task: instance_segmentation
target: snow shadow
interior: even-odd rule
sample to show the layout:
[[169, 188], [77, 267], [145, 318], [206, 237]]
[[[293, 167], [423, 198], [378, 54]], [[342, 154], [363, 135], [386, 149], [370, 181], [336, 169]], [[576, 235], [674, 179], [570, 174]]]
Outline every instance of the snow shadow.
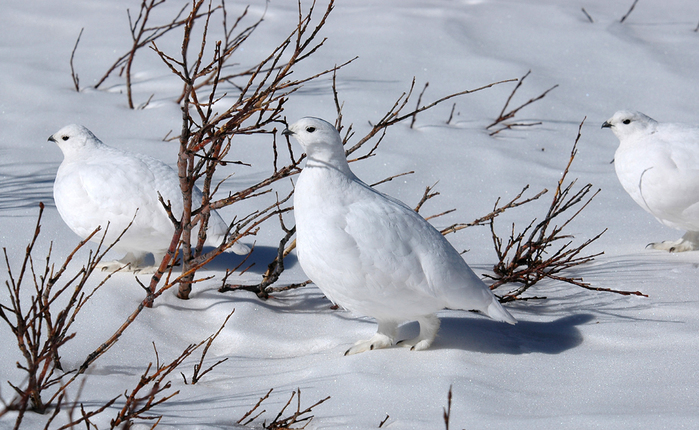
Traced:
[[514, 326], [486, 319], [445, 317], [441, 319], [442, 324], [437, 338], [431, 348], [438, 349], [459, 349], [476, 352], [499, 354], [520, 354], [533, 353], [558, 354], [578, 346], [583, 342], [583, 336], [577, 326], [585, 324], [595, 318], [590, 314], [576, 314], [545, 322], [520, 321]]
[[[225, 252], [218, 256], [205, 267], [206, 270], [224, 271], [227, 269], [233, 269], [240, 265], [238, 271], [242, 271], [250, 267], [245, 273], [254, 273], [262, 275], [266, 272], [268, 266], [274, 259], [277, 256], [278, 248], [270, 246], [264, 246], [256, 245], [248, 259], [244, 263], [245, 255], [238, 255], [231, 252]], [[291, 253], [284, 260], [285, 269], [291, 268], [298, 263], [295, 254]], [[204, 248], [205, 253], [212, 248]], [[243, 239], [242, 243], [251, 244]]]

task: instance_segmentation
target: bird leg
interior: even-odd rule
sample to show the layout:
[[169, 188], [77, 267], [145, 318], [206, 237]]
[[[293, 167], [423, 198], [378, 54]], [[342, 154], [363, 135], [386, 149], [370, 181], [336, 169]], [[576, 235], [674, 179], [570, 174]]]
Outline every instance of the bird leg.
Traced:
[[435, 338], [440, 326], [440, 320], [436, 315], [432, 314], [418, 318], [420, 329], [419, 335], [415, 338], [398, 342], [399, 346], [408, 347], [414, 351], [424, 350], [430, 347]]
[[376, 334], [371, 339], [358, 341], [349, 349], [345, 352], [345, 356], [359, 353], [371, 350], [384, 348], [392, 346], [396, 336], [398, 324], [393, 321], [378, 321], [378, 329]]

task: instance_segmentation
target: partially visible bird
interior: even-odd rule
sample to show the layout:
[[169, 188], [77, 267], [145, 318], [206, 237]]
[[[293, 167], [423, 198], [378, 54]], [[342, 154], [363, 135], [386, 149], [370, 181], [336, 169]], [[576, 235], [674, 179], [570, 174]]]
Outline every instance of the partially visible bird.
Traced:
[[332, 125], [322, 119], [306, 117], [287, 128], [283, 133], [295, 137], [307, 154], [307, 160], [295, 187], [294, 198], [298, 259], [305, 273], [331, 301], [355, 313], [376, 318], [379, 330], [371, 339], [359, 341], [347, 351], [346, 355], [391, 346], [395, 343], [398, 325], [416, 319], [420, 325], [419, 336], [400, 343], [414, 350], [424, 350], [432, 344], [440, 325], [436, 312], [445, 308], [478, 311], [496, 320], [513, 324], [517, 321], [503, 308], [486, 285], [471, 269], [443, 235], [416, 212], [402, 202], [376, 191], [356, 177], [350, 169], [339, 133]]
[[[79, 125], [68, 125], [49, 137], [49, 141], [56, 142], [65, 157], [58, 169], [54, 185], [54, 200], [59, 213], [70, 229], [82, 238], [86, 237], [99, 226], [107, 230], [103, 243], [111, 244], [133, 220], [132, 224], [113, 249], [127, 253], [125, 257], [118, 261], [100, 264], [103, 270], [113, 270], [120, 268], [143, 273], [153, 272], [157, 267], [147, 265], [144, 260], [149, 253], [153, 254], [155, 266], [159, 265], [171, 242], [175, 229], [158, 197], [159, 192], [165, 202], [170, 202], [172, 214], [177, 218], [183, 214], [183, 200], [177, 173], [170, 167], [161, 161], [146, 155], [131, 153], [105, 145], [86, 128]], [[207, 231], [206, 246], [218, 246], [226, 239], [227, 225], [216, 211], [211, 211]], [[231, 249], [238, 254], [246, 254], [251, 249], [246, 245], [237, 242]], [[193, 204], [201, 203], [202, 193], [198, 188], [193, 191]], [[98, 234], [91, 239], [97, 242], [101, 240], [103, 234]]]
[[603, 123], [602, 127], [611, 129], [620, 142], [614, 158], [615, 169], [619, 180], [623, 187], [635, 202], [666, 226], [687, 231], [680, 240], [648, 244], [651, 248], [676, 252], [699, 249], [699, 128], [680, 124], [660, 123], [642, 113], [623, 110], [615, 113], [610, 119]]

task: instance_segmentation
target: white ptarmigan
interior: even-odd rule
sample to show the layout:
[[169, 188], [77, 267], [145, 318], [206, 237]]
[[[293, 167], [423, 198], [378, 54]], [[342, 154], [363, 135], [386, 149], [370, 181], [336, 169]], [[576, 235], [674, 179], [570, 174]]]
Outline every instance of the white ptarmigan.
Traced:
[[[103, 243], [111, 245], [133, 219], [133, 223], [113, 249], [127, 253], [125, 257], [119, 261], [104, 263], [99, 266], [104, 270], [113, 270], [120, 268], [143, 273], [151, 272], [157, 267], [145, 265], [144, 259], [149, 253], [154, 255], [154, 264], [159, 265], [169, 246], [174, 233], [174, 226], [158, 198], [159, 192], [165, 202], [171, 202], [173, 216], [178, 217], [183, 213], [183, 201], [177, 173], [169, 166], [159, 160], [145, 155], [127, 152], [104, 144], [85, 127], [78, 125], [68, 125], [49, 137], [49, 141], [55, 142], [65, 157], [58, 169], [54, 185], [54, 200], [59, 213], [70, 229], [82, 238], [86, 237], [99, 226], [108, 230]], [[216, 211], [212, 211], [208, 224], [206, 245], [217, 246], [225, 239], [227, 226]], [[231, 250], [238, 254], [247, 254], [250, 250], [247, 245], [236, 243]], [[202, 195], [200, 189], [194, 189], [193, 202], [201, 202]], [[98, 242], [103, 238], [100, 232], [92, 240]]]
[[699, 249], [699, 128], [681, 124], [660, 123], [642, 113], [623, 110], [615, 113], [610, 119], [603, 123], [602, 127], [611, 129], [620, 142], [614, 157], [615, 170], [621, 184], [634, 201], [664, 225], [687, 232], [679, 240], [648, 244], [651, 248], [676, 252]]
[[416, 212], [401, 202], [376, 191], [357, 178], [350, 169], [338, 131], [326, 121], [308, 116], [288, 127], [283, 133], [295, 137], [307, 154], [307, 160], [295, 187], [294, 198], [298, 259], [305, 273], [331, 301], [355, 313], [372, 317], [378, 321], [378, 331], [371, 339], [359, 341], [344, 354], [352, 354], [393, 345], [399, 324], [416, 320], [420, 323], [419, 336], [400, 343], [415, 350], [428, 349], [436, 336], [440, 323], [435, 313], [445, 308], [479, 311], [496, 320], [513, 324], [517, 321], [503, 308], [485, 284], [469, 267], [461, 256], [437, 230]]

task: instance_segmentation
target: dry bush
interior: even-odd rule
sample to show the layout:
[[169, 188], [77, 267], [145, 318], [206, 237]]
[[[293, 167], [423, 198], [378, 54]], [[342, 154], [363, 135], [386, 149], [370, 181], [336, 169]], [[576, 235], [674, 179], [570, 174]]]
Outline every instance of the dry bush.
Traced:
[[[486, 216], [498, 260], [493, 269], [494, 275], [485, 275], [494, 280], [490, 288], [494, 290], [506, 285], [518, 285], [501, 296], [499, 301], [504, 302], [523, 299], [522, 294], [535, 284], [546, 278], [571, 284], [591, 290], [612, 292], [625, 295], [645, 295], [637, 291], [633, 292], [593, 287], [581, 278], [566, 274], [570, 269], [590, 262], [603, 253], [589, 254], [584, 253], [585, 248], [598, 239], [606, 230], [576, 246], [572, 245], [574, 237], [564, 231], [600, 191], [589, 194], [592, 190], [592, 184], [587, 184], [574, 191], [577, 179], [566, 182], [570, 167], [577, 153], [577, 145], [581, 136], [581, 130], [585, 120], [580, 125], [568, 162], [556, 186], [551, 202], [545, 215], [539, 222], [535, 218], [522, 231], [517, 232], [513, 223], [509, 237], [505, 242], [495, 231], [495, 216]], [[544, 190], [527, 201], [540, 198], [548, 190]], [[520, 199], [526, 188], [513, 201]], [[496, 202], [495, 215], [499, 213]]]
[[40, 210], [32, 239], [28, 245], [18, 273], [13, 272], [5, 247], [3, 248], [7, 273], [6, 287], [10, 304], [0, 304], [0, 318], [11, 328], [24, 363], [17, 362], [17, 367], [25, 373], [26, 379], [21, 384], [8, 382], [17, 395], [6, 408], [18, 411], [17, 424], [21, 421], [26, 410], [43, 413], [59, 398], [72, 380], [66, 383], [63, 379], [66, 374], [61, 364], [60, 349], [76, 335], [71, 330], [77, 316], [85, 304], [92, 296], [109, 278], [111, 274], [90, 291], [87, 290], [87, 282], [101, 259], [111, 246], [100, 253], [101, 243], [95, 251], [90, 251], [86, 264], [76, 273], [71, 275], [66, 274], [67, 267], [75, 255], [100, 229], [95, 230], [89, 237], [80, 242], [57, 270], [51, 259], [51, 246], [43, 266], [35, 266], [33, 252], [41, 230], [41, 221], [44, 205], [40, 202]]
[[[263, 422], [262, 428], [266, 430], [277, 430], [292, 429], [292, 425], [304, 423], [302, 427], [294, 427], [297, 429], [303, 429], [309, 424], [314, 417], [313, 415], [309, 415], [313, 409], [331, 398], [330, 396], [320, 400], [305, 409], [301, 410], [301, 391], [300, 388], [293, 392], [286, 403], [270, 423]], [[268, 399], [273, 390], [271, 388], [242, 418], [237, 421], [237, 424], [241, 424], [247, 426], [251, 424], [258, 418], [267, 411], [265, 410], [257, 411], [264, 401]], [[283, 415], [295, 397], [297, 401], [296, 410], [287, 416]]]
[[[507, 210], [515, 208], [539, 199], [549, 192], [545, 189], [530, 197], [524, 196], [529, 188], [528, 184], [510, 201], [502, 203], [497, 199], [491, 212], [469, 223], [455, 223], [441, 230], [442, 235], [446, 235], [473, 226], [489, 226], [498, 262], [493, 265], [493, 274], [484, 275], [494, 281], [489, 287], [493, 290], [515, 285], [513, 289], [498, 296], [501, 302], [526, 299], [521, 295], [543, 279], [557, 280], [591, 290], [611, 292], [626, 295], [646, 296], [638, 291], [624, 291], [592, 286], [581, 278], [569, 275], [570, 269], [590, 262], [603, 253], [584, 254], [585, 248], [598, 239], [606, 230], [576, 246], [572, 246], [574, 237], [564, 231], [597, 194], [599, 190], [589, 195], [592, 190], [592, 184], [587, 184], [575, 191], [576, 179], [566, 183], [570, 168], [577, 153], [577, 145], [580, 139], [583, 122], [579, 125], [578, 132], [566, 166], [561, 177], [557, 183], [551, 202], [541, 221], [533, 220], [521, 231], [517, 232], [514, 223], [511, 227], [509, 237], [505, 241], [495, 230], [495, 219]], [[439, 195], [434, 189], [434, 185], [426, 188], [415, 210], [419, 212], [425, 202]], [[432, 219], [454, 211], [452, 209], [425, 218]], [[546, 297], [529, 297], [528, 299]]]

